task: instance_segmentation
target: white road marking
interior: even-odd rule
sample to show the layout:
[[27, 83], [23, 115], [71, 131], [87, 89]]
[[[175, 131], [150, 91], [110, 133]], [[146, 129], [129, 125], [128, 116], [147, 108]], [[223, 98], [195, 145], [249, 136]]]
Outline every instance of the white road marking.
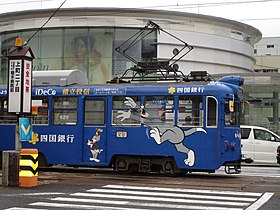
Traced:
[[[231, 197], [212, 195], [199, 195], [189, 194], [183, 193], [185, 194], [173, 193], [166, 193], [158, 192], [157, 191], [156, 196], [167, 197], [172, 198], [170, 197], [181, 198], [189, 198], [204, 199], [221, 200], [240, 201], [247, 201], [252, 202], [257, 200], [257, 198], [253, 198], [237, 197]], [[97, 193], [95, 192], [101, 193], [105, 193], [124, 194], [137, 195], [154, 196], [155, 194], [154, 192], [140, 191], [119, 190], [118, 190], [108, 189], [92, 189], [86, 191], [90, 192]]]
[[60, 197], [56, 197], [58, 198], [54, 198], [50, 200], [58, 201], [75, 202], [93, 203], [107, 204], [124, 205], [128, 204], [130, 202], [126, 201], [117, 201], [105, 200], [89, 199], [72, 198], [66, 197], [68, 198]]
[[250, 206], [247, 208], [245, 209], [248, 210], [255, 210], [259, 208], [260, 207], [265, 203], [272, 197], [274, 193], [265, 193], [263, 196]]
[[[62, 195], [67, 193], [52, 192], [45, 192], [39, 193], [39, 192], [37, 193], [20, 193], [16, 195], [19, 196], [37, 196], [52, 195]], [[13, 194], [8, 194], [6, 195], [0, 195], [3, 196], [16, 196]]]
[[20, 208], [15, 207], [7, 210], [38, 210], [38, 208], [47, 208], [51, 209], [55, 208], [74, 209], [95, 209], [128, 210], [132, 209], [137, 210], [141, 210], [158, 208], [163, 209], [183, 209], [206, 210], [256, 210], [270, 199], [273, 195], [273, 193], [262, 193], [240, 192], [228, 191], [206, 190], [185, 189], [179, 188], [170, 188], [154, 187], [136, 186], [114, 185], [107, 185], [100, 188], [90, 189], [85, 192], [79, 192], [70, 194], [50, 192], [18, 194], [21, 195], [61, 195], [57, 197], [49, 197], [47, 202], [38, 202], [30, 203], [28, 208]]
[[[187, 199], [166, 198], [160, 197], [152, 197], [138, 196], [134, 196], [127, 195], [123, 196], [124, 199], [133, 200], [152, 201], [161, 202], [182, 203], [203, 204], [220, 205], [239, 206], [247, 206], [251, 204], [251, 203], [240, 202], [222, 201], [199, 200]], [[73, 193], [75, 194], [71, 194], [71, 196], [80, 196], [96, 198], [101, 198], [116, 199], [120, 199], [120, 195], [103, 194], [95, 193]]]
[[224, 191], [208, 190], [199, 190], [191, 189], [173, 188], [169, 188], [151, 187], [133, 186], [115, 185], [107, 185], [103, 187], [106, 188], [114, 188], [121, 189], [140, 190], [157, 191], [176, 192], [191, 193], [212, 194], [229, 195], [248, 196], [253, 196], [258, 197], [262, 195], [262, 193], [241, 192]]
[[[87, 205], [67, 204], [59, 203], [54, 203], [40, 202], [36, 202], [28, 205], [35, 206], [43, 206], [53, 208], [59, 208], [76, 209], [105, 209], [126, 210], [131, 210], [131, 208], [116, 207], [106, 206]], [[133, 210], [149, 210], [147, 209], [141, 209], [133, 208]]]
[[[161, 203], [163, 204], [157, 203], [152, 203], [134, 202], [124, 201], [123, 204], [132, 206], [143, 207], [163, 208], [180, 209], [189, 209], [206, 210], [204, 209], [213, 210], [241, 210], [244, 208], [235, 208], [225, 207], [221, 207], [213, 206], [215, 207], [203, 206], [184, 205], [180, 204], [171, 204]], [[66, 198], [62, 198], [58, 197], [60, 198], [51, 199], [57, 201], [76, 202], [95, 203], [118, 204], [117, 201], [100, 200], [92, 199], [80, 199]]]

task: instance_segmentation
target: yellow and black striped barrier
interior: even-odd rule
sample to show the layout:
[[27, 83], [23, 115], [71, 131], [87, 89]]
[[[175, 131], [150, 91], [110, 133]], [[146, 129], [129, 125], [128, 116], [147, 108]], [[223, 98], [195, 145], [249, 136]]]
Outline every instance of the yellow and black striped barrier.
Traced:
[[19, 167], [20, 165], [19, 176], [19, 186], [24, 187], [30, 187], [37, 186], [38, 178], [38, 150], [36, 149], [22, 149], [20, 153], [20, 160]]

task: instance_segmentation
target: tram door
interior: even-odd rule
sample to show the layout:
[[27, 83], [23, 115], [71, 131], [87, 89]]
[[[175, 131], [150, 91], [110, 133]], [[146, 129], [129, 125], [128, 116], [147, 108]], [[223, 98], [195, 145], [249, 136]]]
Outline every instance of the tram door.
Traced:
[[93, 165], [101, 165], [106, 163], [106, 143], [107, 139], [106, 122], [106, 98], [98, 97], [99, 98], [91, 97], [86, 97], [84, 103], [84, 127], [83, 158], [83, 162], [89, 162]]

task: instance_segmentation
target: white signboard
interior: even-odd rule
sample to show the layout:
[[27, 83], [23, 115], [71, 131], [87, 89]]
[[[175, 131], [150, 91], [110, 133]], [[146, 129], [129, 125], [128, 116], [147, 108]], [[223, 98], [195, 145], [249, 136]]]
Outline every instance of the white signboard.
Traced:
[[20, 60], [10, 60], [9, 65], [9, 76], [8, 95], [9, 99], [8, 100], [8, 112], [14, 112], [19, 113], [21, 108], [21, 86], [22, 77], [21, 79], [22, 73], [21, 75], [22, 64], [22, 60], [18, 59]]
[[31, 95], [32, 91], [31, 82], [32, 78], [31, 77], [32, 72], [31, 71], [32, 66], [32, 62], [28, 60], [24, 60], [23, 74], [23, 103], [22, 112], [26, 113], [30, 113], [31, 111]]

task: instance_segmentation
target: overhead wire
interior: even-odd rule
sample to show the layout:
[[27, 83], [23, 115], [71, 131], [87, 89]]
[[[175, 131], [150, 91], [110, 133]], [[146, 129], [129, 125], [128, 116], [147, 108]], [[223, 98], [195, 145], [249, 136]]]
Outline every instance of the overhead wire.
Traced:
[[[280, 2], [280, 0], [248, 0], [244, 1], [240, 1], [218, 2], [200, 3], [184, 4], [178, 4], [164, 5], [159, 6], [153, 5], [155, 6], [140, 7], [143, 9], [148, 9], [165, 8], [177, 10], [187, 9], [211, 7], [225, 6], [239, 4], [244, 4], [261, 3], [276, 2]], [[257, 18], [259, 19], [254, 18], [242, 19], [236, 20], [239, 21], [243, 22], [246, 21], [255, 21], [260, 20], [260, 21], [279, 20], [280, 18], [274, 17], [272, 18]]]
[[[194, 3], [180, 4], [179, 3], [166, 5], [156, 5], [140, 7], [136, 7], [139, 9], [152, 9], [163, 8], [179, 10], [182, 9], [186, 9], [211, 7], [224, 6], [238, 4], [246, 4], [259, 3], [276, 2], [280, 2], [280, 0], [247, 0], [245, 1], [241, 1], [217, 2], [198, 3]], [[25, 0], [27, 1], [14, 2], [0, 3], [0, 7], [2, 5], [24, 4], [25, 3], [33, 3], [45, 1], [56, 1], [54, 0]], [[280, 17], [274, 17], [272, 18], [252, 18], [242, 19], [238, 19], [236, 20], [242, 22], [247, 21], [260, 21], [279, 20], [280, 18]], [[126, 8], [129, 9], [134, 9], [132, 8]], [[117, 14], [121, 12], [116, 12]]]
[[52, 18], [60, 9], [64, 4], [67, 0], [64, 0], [61, 4], [53, 13], [46, 21], [40, 28], [36, 30], [34, 34], [23, 44], [26, 45], [27, 45], [32, 38], [47, 24]]
[[[249, 0], [245, 1], [240, 1], [220, 2], [199, 3], [185, 4], [177, 4], [179, 3], [168, 5], [158, 5], [141, 7], [140, 9], [154, 9], [158, 8], [181, 9], [193, 8], [206, 7], [213, 7], [230, 5], [239, 4], [246, 4], [259, 3], [276, 2], [280, 2], [280, 0]], [[35, 32], [23, 45], [27, 45], [34, 36], [44, 27], [59, 10], [63, 5], [66, 1], [67, 0], [64, 0], [62, 3], [47, 20], [39, 29], [35, 31]], [[27, 3], [42, 2], [42, 0], [28, 0], [19, 2], [0, 3], [0, 5], [7, 5], [23, 3]], [[280, 20], [280, 16], [279, 18], [266, 18], [242, 19], [237, 21], [257, 21], [262, 20], [266, 21], [271, 20]], [[264, 66], [262, 67], [274, 68], [276, 67]], [[46, 1], [54, 1], [52, 0], [43, 0]], [[261, 65], [255, 65], [258, 66], [263, 66]]]
[[171, 8], [169, 7], [182, 8], [180, 7], [186, 8], [201, 7], [206, 7], [221, 6], [237, 4], [243, 4], [258, 3], [275, 2], [280, 2], [280, 0], [249, 0], [245, 1], [237, 1], [223, 2], [225, 1], [219, 2], [214, 2], [204, 3], [180, 4], [176, 3], [178, 4], [164, 5], [159, 6], [153, 5], [155, 6], [140, 7], [143, 8], [162, 8], [166, 7]]

